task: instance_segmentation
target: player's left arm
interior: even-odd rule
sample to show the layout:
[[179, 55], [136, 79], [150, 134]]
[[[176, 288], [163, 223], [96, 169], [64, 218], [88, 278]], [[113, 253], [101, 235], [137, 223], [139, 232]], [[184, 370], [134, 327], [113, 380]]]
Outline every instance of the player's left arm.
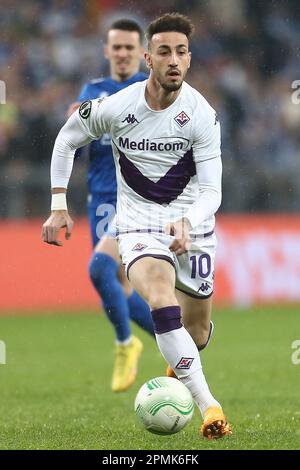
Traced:
[[185, 215], [186, 218], [189, 222], [192, 229], [200, 225], [207, 219], [216, 213], [220, 206], [222, 198], [221, 188], [222, 178], [222, 163], [220, 155], [216, 157], [196, 163], [196, 168], [198, 181], [199, 195], [198, 199], [193, 204]]
[[175, 239], [169, 248], [178, 255], [187, 251], [191, 244], [189, 232], [202, 223], [208, 218], [214, 215], [221, 203], [221, 196], [222, 172], [220, 126], [216, 113], [210, 107], [205, 117], [206, 126], [202, 128], [197, 121], [194, 131], [193, 154], [198, 182], [199, 196], [186, 213], [185, 217], [174, 223], [168, 225], [166, 228], [167, 233], [175, 235]]
[[206, 109], [202, 110], [202, 116], [195, 122], [194, 127], [193, 156], [196, 168], [196, 172], [198, 181], [199, 195], [197, 199], [191, 206], [185, 216], [189, 221], [192, 228], [197, 227], [210, 217], [216, 213], [221, 203], [222, 195], [221, 187], [222, 183], [221, 139], [221, 135], [220, 124], [216, 113], [206, 102]]

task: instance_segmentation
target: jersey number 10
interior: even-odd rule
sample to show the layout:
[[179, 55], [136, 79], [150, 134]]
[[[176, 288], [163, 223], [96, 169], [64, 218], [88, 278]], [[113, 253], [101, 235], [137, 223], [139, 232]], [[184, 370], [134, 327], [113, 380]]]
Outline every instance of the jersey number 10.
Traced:
[[191, 279], [195, 279], [197, 275], [198, 274], [200, 278], [206, 278], [210, 275], [211, 271], [211, 257], [207, 254], [203, 253], [205, 254], [203, 254], [199, 256], [194, 255], [190, 257], [191, 265], [192, 263], [191, 272]]

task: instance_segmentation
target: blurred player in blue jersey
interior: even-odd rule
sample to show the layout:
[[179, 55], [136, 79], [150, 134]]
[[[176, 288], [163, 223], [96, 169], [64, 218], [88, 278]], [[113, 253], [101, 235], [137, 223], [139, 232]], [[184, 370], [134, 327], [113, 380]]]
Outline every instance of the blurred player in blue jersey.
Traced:
[[[120, 259], [117, 242], [113, 237], [109, 225], [113, 218], [116, 204], [117, 190], [114, 159], [112, 154], [110, 137], [105, 133], [100, 140], [92, 142], [89, 147], [89, 155], [90, 161], [88, 175], [89, 196], [88, 201], [88, 212], [94, 249], [89, 268], [90, 277], [94, 286], [102, 300], [105, 311], [116, 332], [116, 346], [115, 363], [112, 380], [112, 391], [117, 392], [129, 389], [136, 377], [138, 360], [143, 347], [141, 341], [131, 334], [130, 319], [135, 322], [151, 334], [154, 334], [153, 325], [149, 307], [132, 288], [127, 279]], [[133, 21], [125, 19], [114, 22], [108, 30], [107, 43], [104, 48], [105, 56], [109, 61], [110, 67], [110, 77], [93, 80], [83, 86], [77, 101], [70, 106], [68, 115], [72, 114], [84, 101], [109, 96], [136, 82], [145, 80], [147, 76], [144, 72], [139, 72], [140, 62], [143, 56], [143, 33], [139, 25]]]

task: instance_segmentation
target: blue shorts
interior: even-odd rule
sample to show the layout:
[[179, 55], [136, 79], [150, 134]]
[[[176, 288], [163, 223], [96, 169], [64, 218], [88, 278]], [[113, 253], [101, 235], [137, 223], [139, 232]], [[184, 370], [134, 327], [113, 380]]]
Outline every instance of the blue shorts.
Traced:
[[89, 221], [92, 239], [94, 248], [104, 235], [110, 234], [109, 226], [114, 218], [116, 209], [116, 197], [110, 198], [101, 198], [93, 196], [94, 197], [89, 196], [88, 205], [87, 203], [88, 215]]

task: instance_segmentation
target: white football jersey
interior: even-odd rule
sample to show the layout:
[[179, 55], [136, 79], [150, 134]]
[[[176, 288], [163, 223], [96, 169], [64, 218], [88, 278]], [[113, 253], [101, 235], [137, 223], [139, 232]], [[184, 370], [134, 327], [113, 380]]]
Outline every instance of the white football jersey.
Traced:
[[161, 232], [168, 223], [187, 216], [193, 226], [192, 233], [201, 234], [212, 231], [214, 226], [214, 214], [220, 205], [221, 193], [220, 127], [216, 113], [200, 93], [184, 82], [176, 100], [164, 110], [156, 111], [149, 107], [145, 98], [145, 89], [147, 81], [136, 83], [105, 99], [98, 99], [83, 103], [80, 109], [74, 113], [61, 131], [56, 141], [52, 162], [52, 187], [66, 187], [71, 171], [70, 167], [75, 149], [107, 132], [111, 135], [113, 152], [115, 160], [118, 192], [117, 197], [117, 228], [120, 233], [135, 231]]

